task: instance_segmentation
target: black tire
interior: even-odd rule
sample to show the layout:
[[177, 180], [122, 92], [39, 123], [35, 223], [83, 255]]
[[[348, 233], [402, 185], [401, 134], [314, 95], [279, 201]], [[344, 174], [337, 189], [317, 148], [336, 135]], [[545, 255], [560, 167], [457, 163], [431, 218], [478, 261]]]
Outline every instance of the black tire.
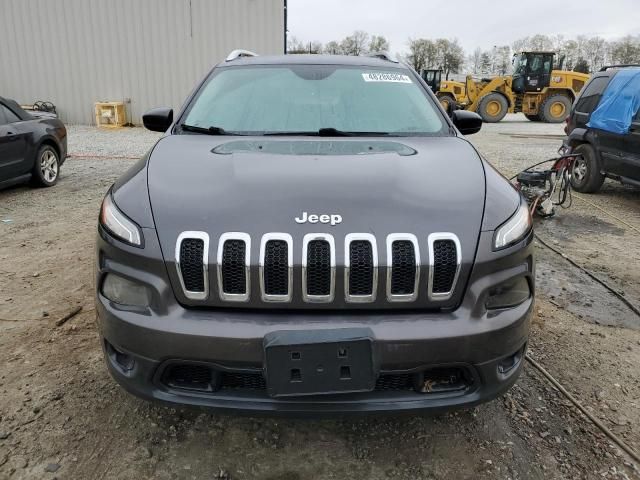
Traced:
[[456, 108], [457, 102], [456, 102], [454, 97], [448, 94], [440, 94], [442, 95], [438, 95], [438, 99], [441, 105], [445, 110], [445, 111], [450, 112], [450, 108], [451, 109], [455, 110]]
[[571, 99], [565, 95], [561, 94], [556, 94], [550, 96], [543, 101], [540, 106], [539, 115], [544, 122], [549, 123], [562, 123], [566, 118], [571, 108]]
[[503, 95], [494, 92], [489, 94], [482, 98], [479, 104], [477, 112], [482, 118], [485, 123], [495, 123], [501, 121], [508, 111], [508, 104], [507, 100]]
[[573, 164], [571, 172], [571, 185], [574, 190], [583, 193], [595, 193], [600, 189], [604, 181], [605, 177], [601, 172], [596, 153], [592, 146], [588, 144], [582, 144], [573, 149], [573, 153], [581, 155], [576, 158]]
[[532, 115], [528, 114], [524, 114], [527, 119], [534, 122], [538, 122], [542, 120], [538, 114]]
[[60, 158], [58, 152], [50, 145], [45, 144], [39, 148], [34, 165], [32, 175], [33, 180], [36, 185], [42, 187], [50, 187], [56, 184], [58, 180], [60, 171]]

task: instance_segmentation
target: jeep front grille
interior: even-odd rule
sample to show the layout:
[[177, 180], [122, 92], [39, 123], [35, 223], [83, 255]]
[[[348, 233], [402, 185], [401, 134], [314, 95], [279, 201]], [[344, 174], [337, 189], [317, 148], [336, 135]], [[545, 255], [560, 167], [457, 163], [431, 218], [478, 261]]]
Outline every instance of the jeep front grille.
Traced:
[[292, 295], [292, 276], [293, 262], [292, 239], [290, 235], [282, 233], [265, 234], [262, 238], [260, 253], [260, 277], [262, 300], [269, 302], [286, 302], [291, 301]]
[[[266, 302], [280, 303], [291, 302], [295, 291], [306, 303], [332, 303], [336, 298], [336, 244], [332, 234], [305, 234], [301, 245], [302, 255], [301, 289], [295, 290], [294, 267], [295, 245], [291, 235], [284, 233], [267, 233], [261, 237], [259, 253], [259, 293], [251, 291], [251, 236], [240, 231], [221, 234], [217, 247], [217, 294], [222, 301], [248, 301], [252, 293]], [[379, 257], [376, 236], [366, 233], [353, 233], [344, 236], [344, 249], [339, 252], [344, 259], [344, 301], [350, 303], [375, 302], [378, 290], [379, 267], [386, 266], [383, 291], [388, 302], [413, 302], [425, 295], [431, 301], [446, 301], [453, 295], [461, 267], [461, 251], [459, 239], [452, 233], [433, 233], [427, 238], [428, 259], [425, 263], [428, 273], [422, 283], [420, 273], [422, 265], [418, 238], [410, 233], [389, 234], [386, 239], [386, 263]], [[208, 270], [209, 235], [204, 232], [183, 232], [176, 242], [176, 268], [184, 295], [190, 300], [205, 300], [210, 296]]]
[[220, 296], [223, 300], [232, 301], [246, 301], [249, 299], [250, 283], [250, 238], [246, 233], [233, 232], [223, 234], [220, 239], [218, 247], [218, 284]]
[[417, 238], [413, 235], [409, 234], [393, 234], [388, 236], [387, 241], [387, 256], [388, 260], [387, 283], [387, 299], [391, 302], [410, 302], [416, 300], [418, 294], [420, 257]]
[[332, 236], [324, 234], [309, 234], [304, 236], [303, 245], [303, 296], [306, 302], [332, 302], [334, 297], [335, 279], [335, 244]]
[[376, 297], [378, 270], [378, 257], [375, 237], [370, 234], [350, 234], [345, 237], [345, 299], [349, 302], [374, 302]]
[[204, 232], [187, 231], [181, 234], [177, 240], [175, 256], [178, 275], [184, 292], [186, 297], [195, 300], [202, 300], [206, 298], [208, 294], [208, 260], [209, 238], [208, 234]]
[[453, 293], [454, 288], [459, 272], [461, 263], [460, 248], [459, 240], [456, 236], [449, 233], [434, 233], [429, 236], [429, 299], [434, 300], [444, 300], [450, 298]]

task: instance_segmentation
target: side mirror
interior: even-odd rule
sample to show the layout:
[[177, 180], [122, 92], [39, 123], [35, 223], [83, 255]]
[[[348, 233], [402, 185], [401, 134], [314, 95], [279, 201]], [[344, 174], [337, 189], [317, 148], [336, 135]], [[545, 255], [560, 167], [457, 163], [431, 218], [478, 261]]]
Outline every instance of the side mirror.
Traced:
[[166, 107], [158, 107], [148, 111], [143, 114], [143, 123], [144, 127], [152, 131], [161, 132], [165, 132], [173, 122], [173, 109]]
[[464, 110], [457, 110], [453, 112], [451, 116], [453, 123], [463, 135], [469, 135], [474, 134], [480, 131], [483, 123], [482, 117], [476, 113]]

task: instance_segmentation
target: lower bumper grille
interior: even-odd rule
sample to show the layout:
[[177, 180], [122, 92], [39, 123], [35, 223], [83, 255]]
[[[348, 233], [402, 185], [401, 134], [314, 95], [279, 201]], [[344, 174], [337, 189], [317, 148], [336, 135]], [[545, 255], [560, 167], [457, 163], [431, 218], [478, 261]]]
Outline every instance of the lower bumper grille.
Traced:
[[[161, 382], [170, 389], [208, 393], [229, 390], [262, 392], [266, 394], [267, 386], [266, 381], [262, 373], [235, 372], [221, 372], [205, 364], [187, 363], [175, 363], [165, 367], [161, 376]], [[379, 376], [375, 385], [375, 391], [379, 392], [392, 391], [432, 394], [439, 393], [452, 393], [466, 390], [473, 382], [473, 377], [467, 369], [460, 367], [441, 367], [414, 373], [384, 373]]]

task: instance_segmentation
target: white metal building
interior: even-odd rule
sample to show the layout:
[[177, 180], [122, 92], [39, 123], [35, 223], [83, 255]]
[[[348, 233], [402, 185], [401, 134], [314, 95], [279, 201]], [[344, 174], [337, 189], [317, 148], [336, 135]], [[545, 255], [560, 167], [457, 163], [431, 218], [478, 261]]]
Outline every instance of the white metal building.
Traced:
[[178, 109], [197, 82], [233, 49], [244, 48], [263, 54], [282, 54], [285, 47], [285, 0], [0, 0], [0, 96], [12, 98], [23, 104], [31, 104], [38, 100], [54, 102], [61, 118], [67, 123], [94, 124], [94, 103], [98, 101], [131, 101], [126, 106], [129, 121], [140, 124], [143, 111], [156, 106], [171, 106]]

